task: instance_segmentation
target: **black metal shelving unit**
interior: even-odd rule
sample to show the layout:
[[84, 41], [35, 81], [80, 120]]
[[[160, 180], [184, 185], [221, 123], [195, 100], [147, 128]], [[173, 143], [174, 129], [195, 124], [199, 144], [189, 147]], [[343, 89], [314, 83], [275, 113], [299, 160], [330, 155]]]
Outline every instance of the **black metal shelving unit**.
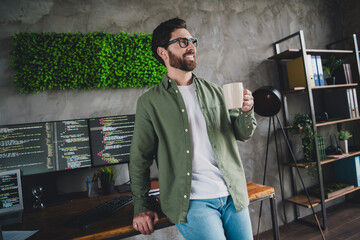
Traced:
[[[273, 44], [275, 55], [267, 59], [276, 60], [281, 84], [281, 89], [283, 97], [283, 111], [285, 126], [289, 126], [289, 110], [287, 95], [292, 94], [305, 93], [307, 96], [311, 118], [313, 123], [316, 123], [314, 100], [314, 96], [313, 95], [315, 91], [321, 91], [324, 89], [347, 88], [354, 88], [358, 87], [358, 83], [348, 84], [311, 87], [308, 72], [310, 71], [308, 64], [305, 63], [306, 59], [306, 55], [319, 55], [323, 58], [329, 58], [330, 56], [343, 57], [355, 57], [355, 66], [357, 75], [355, 79], [360, 82], [360, 71], [359, 54], [360, 54], [357, 41], [357, 36], [354, 34], [351, 39], [353, 43], [353, 50], [316, 49], [306, 49], [304, 34], [302, 30], [300, 31], [281, 39]], [[327, 224], [326, 203], [339, 197], [346, 195], [355, 191], [360, 190], [360, 186], [332, 198], [325, 199], [324, 188], [324, 183], [322, 166], [348, 157], [360, 155], [360, 152], [354, 152], [335, 159], [320, 160], [320, 154], [318, 144], [315, 144], [316, 156], [316, 162], [313, 164], [317, 167], [318, 184], [320, 188], [320, 198], [311, 197], [312, 206], [321, 206], [322, 222], [322, 229], [327, 229]], [[299, 57], [302, 57], [307, 87], [292, 89], [286, 89], [285, 79], [283, 75], [284, 70], [281, 62], [291, 60]], [[292, 183], [293, 196], [285, 200], [294, 204], [295, 204], [295, 212], [296, 220], [305, 221], [304, 219], [299, 217], [298, 207], [310, 208], [311, 207], [305, 195], [299, 194], [297, 189], [293, 171], [290, 170]], [[358, 121], [360, 127], [360, 118], [350, 118], [334, 121], [330, 121], [322, 123], [313, 124], [313, 131], [317, 136], [318, 128], [321, 127], [331, 125], [339, 125], [342, 123], [354, 121]], [[290, 49], [280, 52], [280, 44], [294, 38], [298, 38], [300, 49]], [[297, 166], [301, 168], [306, 168], [305, 164], [298, 164]], [[295, 166], [289, 162], [288, 166], [293, 167]], [[328, 47], [334, 44], [329, 44]], [[341, 41], [337, 41], [336, 44]]]

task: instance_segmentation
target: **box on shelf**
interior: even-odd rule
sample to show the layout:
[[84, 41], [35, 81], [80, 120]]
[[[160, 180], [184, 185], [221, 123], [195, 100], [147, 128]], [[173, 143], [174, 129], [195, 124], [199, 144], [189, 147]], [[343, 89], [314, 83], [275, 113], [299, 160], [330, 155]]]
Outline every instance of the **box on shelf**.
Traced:
[[[299, 87], [306, 87], [306, 81], [304, 67], [303, 61], [302, 57], [300, 57], [295, 59], [291, 60], [286, 63], [288, 81], [289, 83], [289, 88], [292, 89]], [[310, 81], [310, 87], [315, 87], [315, 82], [312, 68], [311, 57], [310, 55], [306, 55], [306, 63], [308, 71], [308, 77]]]
[[355, 156], [357, 157], [353, 157], [340, 160], [335, 162], [334, 164], [335, 174], [337, 181], [355, 185], [356, 186], [360, 186], [360, 156]]
[[[331, 183], [329, 184], [325, 184], [324, 187], [324, 194], [326, 199], [332, 198], [344, 193], [354, 188], [354, 185], [352, 185], [344, 183]], [[320, 198], [320, 188], [319, 186], [315, 186], [307, 189], [310, 195]]]

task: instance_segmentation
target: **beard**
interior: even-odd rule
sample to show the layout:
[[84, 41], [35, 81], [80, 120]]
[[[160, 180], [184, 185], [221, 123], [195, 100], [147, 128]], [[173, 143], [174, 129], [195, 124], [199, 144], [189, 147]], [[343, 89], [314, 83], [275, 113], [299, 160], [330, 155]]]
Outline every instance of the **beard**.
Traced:
[[177, 56], [170, 51], [168, 51], [170, 62], [170, 66], [184, 71], [193, 71], [196, 67], [196, 56], [194, 55], [194, 59], [193, 60], [189, 60], [185, 59], [185, 55], [190, 54], [194, 54], [194, 53], [194, 51], [189, 51], [184, 54], [182, 58]]

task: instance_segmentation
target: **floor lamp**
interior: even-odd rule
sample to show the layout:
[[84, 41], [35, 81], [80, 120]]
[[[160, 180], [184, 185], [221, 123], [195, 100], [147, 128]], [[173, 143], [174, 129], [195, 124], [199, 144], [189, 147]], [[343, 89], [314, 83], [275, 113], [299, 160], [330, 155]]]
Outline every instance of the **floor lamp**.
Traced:
[[[287, 223], [284, 201], [284, 191], [282, 178], [280, 168], [281, 163], [280, 162], [279, 154], [278, 150], [277, 137], [275, 125], [275, 117], [281, 129], [292, 159], [301, 182], [303, 188], [304, 188], [307, 198], [312, 210], [313, 215], [318, 226], [320, 232], [323, 239], [326, 239], [321, 228], [320, 224], [316, 215], [302, 177], [298, 168], [296, 159], [293, 152], [286, 134], [279, 118], [277, 115], [281, 108], [282, 102], [281, 93], [275, 88], [271, 86], [265, 86], [259, 88], [253, 93], [254, 101], [254, 111], [259, 115], [265, 117], [269, 117], [269, 121], [266, 152], [263, 180], [263, 185], [265, 185], [268, 157], [269, 142], [270, 137], [271, 123], [272, 121], [274, 135], [275, 139], [275, 145], [277, 160], [278, 170], [280, 183], [281, 193], [282, 200], [284, 213], [285, 223]], [[262, 202], [261, 202], [259, 215], [258, 230], [257, 236], [259, 237], [262, 209]]]

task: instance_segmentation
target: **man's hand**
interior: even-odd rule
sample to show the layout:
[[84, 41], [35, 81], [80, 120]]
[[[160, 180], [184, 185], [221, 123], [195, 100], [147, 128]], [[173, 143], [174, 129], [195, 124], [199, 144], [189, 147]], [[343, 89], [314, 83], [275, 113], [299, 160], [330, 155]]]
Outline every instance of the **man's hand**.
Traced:
[[251, 110], [253, 106], [254, 103], [252, 94], [250, 90], [246, 89], [244, 89], [243, 96], [243, 103], [242, 110], [246, 112]]
[[133, 218], [133, 225], [134, 229], [138, 231], [143, 234], [148, 235], [152, 234], [154, 231], [154, 226], [159, 220], [158, 215], [156, 212], [152, 211], [148, 211], [140, 213]]

